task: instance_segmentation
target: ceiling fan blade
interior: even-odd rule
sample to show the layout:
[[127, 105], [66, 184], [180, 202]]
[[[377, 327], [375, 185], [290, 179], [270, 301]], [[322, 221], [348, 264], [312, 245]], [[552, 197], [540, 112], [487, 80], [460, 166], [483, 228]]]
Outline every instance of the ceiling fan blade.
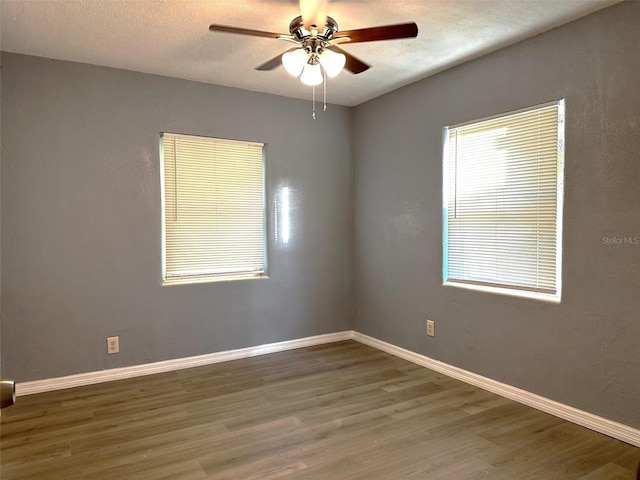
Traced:
[[334, 45], [327, 47], [334, 52], [343, 54], [346, 58], [345, 69], [355, 74], [361, 73], [369, 69], [370, 66], [344, 50], [339, 47]]
[[326, 22], [326, 14], [327, 0], [299, 0], [300, 13], [302, 17], [304, 28], [309, 31], [313, 28], [322, 29]]
[[418, 29], [416, 22], [409, 23], [399, 24], [365, 28], [353, 30], [340, 31], [335, 34], [334, 39], [346, 37], [350, 38], [349, 43], [376, 41], [417, 37]]
[[283, 64], [282, 63], [282, 54], [293, 51], [299, 47], [295, 47], [290, 49], [283, 53], [276, 56], [264, 63], [256, 67], [255, 66], [255, 70], [263, 71], [267, 71], [272, 70]]
[[222, 25], [215, 24], [211, 24], [209, 28], [211, 31], [215, 31], [229, 33], [261, 37], [272, 38], [276, 39], [282, 36], [287, 36], [282, 34], [264, 31], [255, 30]]

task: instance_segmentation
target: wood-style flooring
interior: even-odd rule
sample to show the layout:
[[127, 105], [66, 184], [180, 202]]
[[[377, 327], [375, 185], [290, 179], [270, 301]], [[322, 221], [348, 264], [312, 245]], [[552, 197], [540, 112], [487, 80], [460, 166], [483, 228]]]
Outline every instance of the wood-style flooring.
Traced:
[[396, 479], [589, 480], [634, 480], [640, 449], [434, 372], [351, 340], [191, 369], [17, 398], [17, 404], [2, 411], [0, 432], [1, 480], [153, 480], [250, 479], [315, 480]]

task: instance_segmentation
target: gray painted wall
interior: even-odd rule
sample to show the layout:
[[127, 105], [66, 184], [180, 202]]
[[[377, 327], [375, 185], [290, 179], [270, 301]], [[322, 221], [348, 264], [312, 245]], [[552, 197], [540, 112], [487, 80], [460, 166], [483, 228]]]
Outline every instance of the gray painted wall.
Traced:
[[[354, 119], [355, 169], [355, 330], [491, 378], [638, 428], [640, 424], [640, 245], [603, 245], [602, 237], [640, 237], [640, 3], [628, 1], [396, 91], [355, 108]], [[566, 98], [566, 139], [563, 303], [554, 304], [442, 286], [441, 222], [442, 127], [561, 98]], [[425, 318], [436, 320], [436, 338], [425, 335]]]
[[[2, 305], [3, 375], [25, 381], [215, 352], [349, 329], [351, 312], [350, 277], [351, 202], [350, 109], [333, 106], [312, 121], [310, 102], [107, 68], [2, 53]], [[158, 135], [164, 131], [266, 142], [269, 210], [269, 279], [161, 287], [161, 227]], [[283, 184], [292, 188], [292, 238], [287, 246], [274, 241], [274, 197]], [[119, 335], [121, 354], [106, 356], [106, 336]]]

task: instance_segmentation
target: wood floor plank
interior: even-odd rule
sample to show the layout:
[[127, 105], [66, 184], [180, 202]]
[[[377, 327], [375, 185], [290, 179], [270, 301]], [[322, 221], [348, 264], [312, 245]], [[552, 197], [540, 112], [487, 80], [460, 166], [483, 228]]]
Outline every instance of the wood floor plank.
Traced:
[[584, 476], [580, 477], [580, 480], [599, 480], [604, 478], [612, 480], [635, 480], [636, 478], [635, 474], [629, 470], [612, 463], [608, 463]]
[[375, 480], [421, 479], [436, 480], [632, 480], [640, 457], [639, 449], [352, 341], [344, 341], [172, 372], [22, 397], [0, 417], [0, 477], [4, 480], [259, 480]]

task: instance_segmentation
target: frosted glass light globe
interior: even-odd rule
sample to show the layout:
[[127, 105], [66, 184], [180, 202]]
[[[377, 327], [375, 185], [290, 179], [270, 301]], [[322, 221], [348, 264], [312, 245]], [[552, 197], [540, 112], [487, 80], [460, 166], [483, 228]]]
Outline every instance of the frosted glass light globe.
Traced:
[[314, 65], [306, 64], [304, 68], [300, 77], [300, 81], [306, 85], [313, 86], [321, 84], [323, 80], [323, 78], [321, 70], [321, 66], [318, 64]]
[[297, 49], [292, 51], [286, 52], [282, 55], [282, 63], [286, 71], [293, 76], [296, 77], [300, 76], [301, 73], [308, 60], [308, 56], [306, 52], [302, 49]]
[[339, 74], [342, 70], [346, 62], [346, 58], [344, 54], [338, 53], [328, 49], [326, 49], [319, 55], [320, 63], [325, 70], [328, 76], [332, 78]]

